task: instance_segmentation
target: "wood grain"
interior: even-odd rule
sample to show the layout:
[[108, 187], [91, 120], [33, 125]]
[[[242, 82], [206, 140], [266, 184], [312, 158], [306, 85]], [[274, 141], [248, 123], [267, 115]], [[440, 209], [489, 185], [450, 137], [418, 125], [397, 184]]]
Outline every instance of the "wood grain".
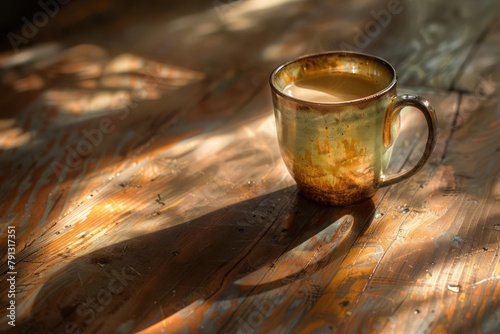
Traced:
[[[154, 1], [149, 6], [128, 1], [122, 6], [109, 1], [68, 4], [19, 54], [9, 51], [0, 54], [0, 217], [2, 238], [0, 270], [3, 282], [7, 272], [6, 226], [16, 226], [16, 328], [6, 324], [7, 284], [0, 285], [2, 330], [19, 333], [442, 333], [496, 332], [500, 326], [497, 314], [499, 305], [500, 158], [498, 74], [498, 5], [493, 1], [399, 2], [402, 9], [361, 48], [355, 44], [356, 33], [379, 21], [373, 15], [389, 9], [389, 2], [247, 1], [173, 4]], [[436, 149], [423, 170], [405, 182], [380, 190], [372, 200], [353, 207], [328, 207], [306, 200], [298, 192], [280, 157], [268, 85], [268, 74], [278, 64], [301, 54], [338, 49], [347, 43], [361, 51], [381, 56], [395, 65], [401, 77], [400, 93], [425, 95], [438, 111], [439, 128]], [[413, 166], [422, 154], [427, 132], [423, 118], [414, 109], [404, 109], [401, 129], [388, 172], [395, 173]]]

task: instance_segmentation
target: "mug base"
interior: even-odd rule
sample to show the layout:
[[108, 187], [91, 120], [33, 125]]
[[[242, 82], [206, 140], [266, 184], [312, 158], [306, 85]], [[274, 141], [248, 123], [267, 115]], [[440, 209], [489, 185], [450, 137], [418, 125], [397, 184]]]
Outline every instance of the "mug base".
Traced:
[[376, 190], [365, 191], [361, 192], [349, 192], [343, 191], [332, 193], [327, 193], [310, 191], [299, 186], [299, 193], [305, 197], [321, 204], [332, 206], [347, 206], [361, 203], [366, 201], [372, 198], [375, 194]]

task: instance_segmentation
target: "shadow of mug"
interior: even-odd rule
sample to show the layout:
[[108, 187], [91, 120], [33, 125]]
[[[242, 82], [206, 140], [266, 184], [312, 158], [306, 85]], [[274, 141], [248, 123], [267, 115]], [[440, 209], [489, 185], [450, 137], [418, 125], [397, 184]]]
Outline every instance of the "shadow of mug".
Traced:
[[[324, 206], [300, 196], [295, 186], [231, 205], [156, 232], [142, 235], [105, 247], [72, 260], [50, 276], [37, 294], [28, 318], [19, 317], [17, 329], [27, 333], [64, 333], [68, 331], [101, 332], [115, 331], [120, 325], [127, 324], [127, 333], [150, 327], [198, 301], [210, 305], [222, 301], [240, 302], [246, 297], [274, 290], [315, 273], [331, 263], [342, 259], [373, 217], [375, 208], [371, 199], [357, 206], [345, 207]], [[181, 217], [166, 217], [172, 221]]]

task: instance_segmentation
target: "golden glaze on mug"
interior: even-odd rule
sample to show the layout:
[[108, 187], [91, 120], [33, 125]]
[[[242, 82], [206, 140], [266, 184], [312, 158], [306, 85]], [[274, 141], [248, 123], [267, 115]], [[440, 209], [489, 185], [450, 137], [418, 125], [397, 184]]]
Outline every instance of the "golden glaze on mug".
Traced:
[[[416, 173], [428, 159], [435, 144], [434, 134], [436, 121], [434, 111], [425, 99], [415, 96], [397, 96], [396, 86], [397, 76], [393, 67], [381, 59], [362, 54], [347, 52], [332, 52], [302, 57], [282, 65], [273, 71], [270, 80], [278, 138], [283, 160], [302, 193], [314, 200], [325, 204], [336, 205], [348, 205], [365, 200], [373, 196], [378, 188], [398, 182]], [[298, 100], [281, 92], [288, 85], [303, 77], [329, 72], [356, 73], [364, 76], [386, 88], [373, 95], [350, 101], [321, 103]], [[384, 172], [390, 159], [393, 144], [399, 130], [399, 111], [408, 104], [421, 110], [426, 118], [429, 128], [429, 137], [424, 154], [417, 165], [408, 171], [389, 177], [384, 177]]]

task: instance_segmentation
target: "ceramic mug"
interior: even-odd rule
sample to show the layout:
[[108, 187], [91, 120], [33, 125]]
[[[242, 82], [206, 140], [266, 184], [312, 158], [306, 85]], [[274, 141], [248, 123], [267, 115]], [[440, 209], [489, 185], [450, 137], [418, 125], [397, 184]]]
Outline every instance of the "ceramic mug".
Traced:
[[[282, 156], [287, 168], [301, 192], [308, 197], [323, 204], [343, 206], [361, 202], [372, 197], [378, 189], [401, 181], [410, 177], [420, 170], [429, 158], [435, 145], [436, 127], [437, 122], [434, 110], [427, 100], [421, 97], [412, 95], [397, 95], [397, 75], [395, 69], [385, 60], [369, 55], [352, 52], [328, 52], [304, 56], [281, 65], [271, 73], [270, 82], [278, 139]], [[316, 102], [300, 100], [284, 93], [285, 88], [298, 80], [311, 76], [324, 75], [328, 73], [358, 75], [375, 82], [383, 88], [374, 94], [355, 99], [338, 102]], [[400, 120], [400, 111], [408, 105], [420, 110], [425, 117], [428, 127], [428, 137], [423, 154], [417, 164], [408, 170], [394, 175], [387, 176], [383, 174], [389, 162], [393, 144], [399, 132]]]

